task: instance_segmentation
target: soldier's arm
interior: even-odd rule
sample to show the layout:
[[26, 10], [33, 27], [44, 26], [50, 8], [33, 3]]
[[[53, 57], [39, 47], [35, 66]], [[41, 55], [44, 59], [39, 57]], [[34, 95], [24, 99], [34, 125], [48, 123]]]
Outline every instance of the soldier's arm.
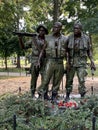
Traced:
[[67, 62], [67, 48], [68, 36], [63, 36], [63, 42], [62, 47], [64, 50], [64, 58]]
[[91, 63], [90, 65], [91, 69], [97, 70], [96, 69], [96, 68], [93, 57], [92, 49], [92, 45], [90, 39], [88, 37], [88, 50], [87, 51], [88, 57]]
[[19, 38], [19, 44], [21, 49], [27, 49], [31, 48], [32, 41], [30, 40], [24, 43], [23, 38], [23, 36], [18, 36]]
[[69, 40], [69, 36], [67, 37], [66, 46], [66, 67], [67, 73], [70, 69], [70, 60], [68, 47]]
[[43, 54], [47, 46], [46, 41], [41, 51], [40, 52], [38, 59], [37, 67], [38, 65], [40, 68], [40, 63], [43, 56]]
[[68, 55], [68, 45], [69, 37], [67, 35], [64, 40], [64, 47], [63, 47], [65, 51], [65, 57], [67, 63], [69, 61], [68, 58], [69, 60]]
[[29, 40], [28, 41], [24, 43], [25, 49], [33, 48], [32, 47], [32, 40], [31, 39]]
[[67, 62], [69, 62], [69, 59], [68, 48], [69, 37], [67, 35], [66, 39], [65, 50], [65, 57]]

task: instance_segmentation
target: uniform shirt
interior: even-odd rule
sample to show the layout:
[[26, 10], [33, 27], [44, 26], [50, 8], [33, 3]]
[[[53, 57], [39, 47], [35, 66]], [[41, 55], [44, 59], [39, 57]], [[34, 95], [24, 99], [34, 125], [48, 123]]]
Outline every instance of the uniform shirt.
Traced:
[[84, 34], [82, 34], [80, 38], [78, 38], [74, 39], [74, 35], [70, 35], [68, 39], [68, 44], [67, 45], [69, 56], [69, 61], [71, 65], [75, 67], [86, 66], [87, 60], [87, 55], [88, 57], [87, 51], [91, 49], [91, 47], [90, 40], [88, 36]]
[[34, 37], [32, 37], [32, 39], [25, 43], [25, 48], [31, 48], [32, 54], [30, 56], [30, 62], [32, 63], [36, 63], [38, 60], [39, 55], [41, 50], [43, 47], [44, 43], [44, 39], [40, 39], [38, 36], [38, 35]]
[[51, 34], [52, 35], [47, 35], [45, 39], [46, 41], [47, 46], [46, 49], [46, 57], [53, 58], [64, 58], [65, 56], [66, 49], [66, 45], [67, 37], [61, 34], [60, 37], [57, 38], [55, 37]]

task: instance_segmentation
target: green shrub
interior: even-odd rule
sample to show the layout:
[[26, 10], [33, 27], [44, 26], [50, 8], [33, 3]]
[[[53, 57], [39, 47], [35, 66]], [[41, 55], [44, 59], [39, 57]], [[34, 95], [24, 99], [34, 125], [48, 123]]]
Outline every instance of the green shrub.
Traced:
[[[16, 95], [10, 96], [10, 95], [4, 98], [1, 98], [0, 103], [0, 122], [9, 119], [13, 118], [14, 113], [16, 116], [17, 126], [17, 130], [82, 130], [92, 130], [92, 116], [94, 113], [97, 119], [98, 116], [98, 97], [96, 96], [87, 97], [84, 99], [75, 99], [78, 103], [80, 108], [76, 109], [67, 108], [63, 110], [58, 108], [57, 104], [53, 104], [49, 101], [45, 101], [42, 99], [33, 100], [30, 95], [31, 94], [27, 93], [23, 95]], [[0, 126], [0, 130], [4, 130], [6, 127], [8, 130], [13, 129], [13, 123], [12, 121], [4, 123], [5, 124], [1, 126], [1, 123]], [[98, 129], [98, 120], [96, 120], [96, 129]]]

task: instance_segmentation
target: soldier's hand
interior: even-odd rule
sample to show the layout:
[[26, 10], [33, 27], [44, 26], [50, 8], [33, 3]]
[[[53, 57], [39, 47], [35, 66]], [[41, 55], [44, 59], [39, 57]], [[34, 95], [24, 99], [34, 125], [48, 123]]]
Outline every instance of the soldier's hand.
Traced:
[[36, 64], [36, 68], [40, 68], [40, 61], [38, 59], [38, 62]]
[[97, 70], [96, 69], [96, 67], [93, 61], [92, 60], [90, 65], [91, 69]]

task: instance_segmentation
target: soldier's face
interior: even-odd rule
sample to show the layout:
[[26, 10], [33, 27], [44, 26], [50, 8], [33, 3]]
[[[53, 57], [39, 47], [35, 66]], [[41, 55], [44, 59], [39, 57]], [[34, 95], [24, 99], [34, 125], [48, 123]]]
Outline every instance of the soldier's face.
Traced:
[[42, 26], [39, 30], [39, 35], [41, 36], [45, 35], [45, 30]]
[[62, 27], [56, 24], [53, 26], [53, 33], [55, 34], [60, 32], [61, 28]]
[[74, 28], [74, 34], [76, 35], [81, 33], [81, 29], [79, 25], [75, 25]]

